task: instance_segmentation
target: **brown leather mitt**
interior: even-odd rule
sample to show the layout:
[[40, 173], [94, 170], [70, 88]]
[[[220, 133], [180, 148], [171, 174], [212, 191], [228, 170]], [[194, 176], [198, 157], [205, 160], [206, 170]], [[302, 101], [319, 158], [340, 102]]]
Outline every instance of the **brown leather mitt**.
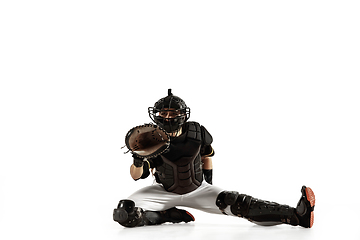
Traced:
[[143, 125], [137, 126], [129, 130], [125, 138], [125, 142], [128, 149], [136, 156], [143, 158], [150, 158], [155, 157], [167, 150], [170, 144], [170, 139], [169, 135], [165, 130], [158, 126], [153, 124], [145, 124]]

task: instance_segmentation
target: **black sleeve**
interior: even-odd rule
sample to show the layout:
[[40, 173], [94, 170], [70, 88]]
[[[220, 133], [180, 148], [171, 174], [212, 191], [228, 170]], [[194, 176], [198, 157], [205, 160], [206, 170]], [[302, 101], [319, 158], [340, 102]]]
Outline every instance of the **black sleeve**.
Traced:
[[203, 172], [205, 181], [209, 183], [210, 184], [212, 184], [212, 180], [213, 170], [211, 169], [207, 170], [209, 169], [203, 169]]
[[200, 155], [204, 157], [211, 157], [215, 155], [215, 153], [211, 145], [204, 145], [206, 146], [202, 146], [200, 151]]

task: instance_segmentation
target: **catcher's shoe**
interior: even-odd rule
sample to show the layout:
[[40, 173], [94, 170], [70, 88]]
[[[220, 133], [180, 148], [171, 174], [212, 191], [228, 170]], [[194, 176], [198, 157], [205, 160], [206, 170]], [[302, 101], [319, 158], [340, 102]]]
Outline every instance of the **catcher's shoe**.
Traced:
[[309, 187], [303, 186], [301, 190], [302, 194], [302, 195], [297, 205], [296, 210], [296, 214], [299, 220], [299, 225], [306, 228], [310, 228], [313, 226], [314, 220], [314, 213], [315, 199], [315, 195], [311, 188]]
[[173, 207], [167, 210], [163, 211], [145, 211], [145, 216], [147, 220], [149, 225], [156, 225], [161, 224], [166, 222], [177, 223], [183, 222], [187, 223], [195, 220], [195, 219], [192, 214], [184, 210]]

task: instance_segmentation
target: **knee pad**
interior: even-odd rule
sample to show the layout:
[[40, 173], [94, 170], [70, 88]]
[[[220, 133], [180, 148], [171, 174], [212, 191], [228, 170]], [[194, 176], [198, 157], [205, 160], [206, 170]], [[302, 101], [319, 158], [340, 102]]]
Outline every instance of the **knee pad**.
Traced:
[[235, 191], [222, 191], [218, 196], [216, 200], [216, 204], [223, 213], [226, 214], [224, 211], [226, 207], [230, 206], [231, 213], [237, 216], [238, 216], [242, 217], [247, 215], [252, 197], [247, 195], [241, 194]]
[[125, 227], [133, 227], [142, 225], [142, 209], [140, 208], [135, 207], [135, 203], [133, 201], [129, 200], [121, 200], [118, 205], [116, 209], [114, 209], [113, 214], [113, 220], [117, 222], [121, 225]]
[[120, 201], [117, 207], [119, 209], [124, 209], [126, 212], [132, 214], [130, 213], [134, 212], [135, 208], [135, 203], [131, 200], [120, 200]]
[[251, 196], [243, 194], [240, 194], [233, 205], [231, 205], [231, 212], [235, 215], [241, 217], [245, 217], [245, 219], [248, 215], [252, 198]]
[[228, 205], [231, 205], [235, 203], [237, 198], [238, 198], [239, 194], [238, 192], [234, 191], [222, 191], [218, 196], [216, 200], [216, 204], [219, 208], [219, 209], [223, 211]]

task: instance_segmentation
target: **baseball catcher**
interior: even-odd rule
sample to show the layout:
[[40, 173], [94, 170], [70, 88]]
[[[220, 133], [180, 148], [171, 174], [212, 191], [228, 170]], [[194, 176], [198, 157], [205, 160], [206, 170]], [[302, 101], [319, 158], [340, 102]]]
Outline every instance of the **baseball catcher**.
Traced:
[[212, 185], [212, 158], [215, 154], [212, 146], [213, 138], [206, 128], [198, 123], [189, 121], [190, 110], [182, 99], [173, 95], [169, 88], [168, 95], [155, 103], [154, 107], [149, 107], [148, 114], [155, 124], [147, 124], [133, 128], [126, 134], [125, 141], [127, 148], [132, 152], [133, 162], [130, 169], [131, 177], [135, 180], [147, 178], [151, 172], [154, 176], [157, 183], [138, 190], [126, 199], [120, 201], [117, 207], [113, 212], [113, 220], [125, 227], [131, 227], [161, 224], [167, 222], [177, 223], [195, 221], [194, 217], [188, 212], [176, 207], [183, 206], [198, 209], [209, 213], [236, 216], [244, 218], [256, 224], [269, 226], [280, 224], [286, 224], [308, 228], [313, 227], [314, 217], [315, 196], [311, 188], [303, 186], [301, 190], [301, 198], [295, 208], [290, 206], [262, 200], [234, 191], [228, 191]]

